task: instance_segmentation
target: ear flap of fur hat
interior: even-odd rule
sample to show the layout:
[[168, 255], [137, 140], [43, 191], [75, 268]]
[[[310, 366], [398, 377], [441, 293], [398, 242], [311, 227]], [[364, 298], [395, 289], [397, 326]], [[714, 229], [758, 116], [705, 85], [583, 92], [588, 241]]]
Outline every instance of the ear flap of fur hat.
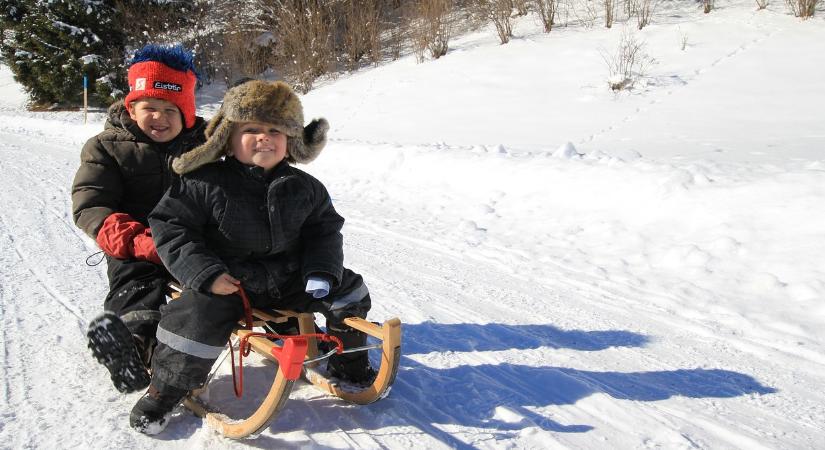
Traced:
[[301, 137], [289, 138], [287, 147], [288, 159], [291, 162], [306, 164], [314, 160], [320, 153], [323, 149], [327, 141], [327, 133], [329, 129], [329, 124], [326, 119], [322, 118], [311, 121], [304, 129]]
[[227, 154], [227, 146], [229, 143], [233, 126], [232, 123], [224, 119], [224, 114], [221, 108], [216, 116], [211, 119], [205, 131], [207, 139], [206, 143], [174, 159], [172, 165], [173, 170], [180, 175], [191, 172], [206, 164], [217, 161], [223, 156]]

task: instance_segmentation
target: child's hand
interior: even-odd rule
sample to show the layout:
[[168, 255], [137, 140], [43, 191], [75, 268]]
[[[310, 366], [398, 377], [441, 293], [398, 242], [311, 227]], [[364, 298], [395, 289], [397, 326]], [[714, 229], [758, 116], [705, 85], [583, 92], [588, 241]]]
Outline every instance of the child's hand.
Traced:
[[212, 284], [210, 290], [213, 294], [220, 295], [227, 295], [235, 293], [239, 290], [238, 286], [241, 282], [227, 273], [223, 273], [216, 278]]

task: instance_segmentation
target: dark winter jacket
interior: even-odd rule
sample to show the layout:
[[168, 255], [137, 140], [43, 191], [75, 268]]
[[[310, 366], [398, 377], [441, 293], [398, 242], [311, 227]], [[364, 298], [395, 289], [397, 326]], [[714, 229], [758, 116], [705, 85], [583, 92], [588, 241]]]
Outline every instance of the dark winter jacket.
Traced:
[[207, 293], [215, 278], [224, 271], [240, 280], [245, 289], [277, 298], [281, 297], [280, 288], [293, 277], [307, 278], [311, 274], [319, 274], [328, 278], [334, 287], [340, 283], [343, 271], [343, 240], [340, 231], [345, 220], [336, 212], [326, 189], [320, 181], [284, 161], [266, 175], [261, 168], [247, 166], [230, 157], [201, 168], [180, 178], [154, 209], [149, 219], [158, 253], [173, 276], [185, 286]]
[[127, 213], [141, 223], [148, 226], [147, 217], [177, 175], [170, 169], [173, 158], [205, 142], [205, 121], [198, 116], [192, 128], [182, 130], [179, 136], [167, 143], [156, 143], [145, 135], [130, 117], [122, 102], [118, 102], [109, 107], [107, 120], [103, 131], [87, 141], [81, 152], [81, 164], [75, 176], [72, 188], [72, 205], [74, 222], [88, 235], [95, 239], [105, 218], [115, 212]]

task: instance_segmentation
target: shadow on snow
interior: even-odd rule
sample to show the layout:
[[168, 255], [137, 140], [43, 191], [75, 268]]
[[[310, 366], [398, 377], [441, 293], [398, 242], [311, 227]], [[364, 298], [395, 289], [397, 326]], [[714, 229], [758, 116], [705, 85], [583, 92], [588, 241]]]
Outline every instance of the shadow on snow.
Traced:
[[[287, 442], [278, 438], [278, 434], [298, 430], [308, 434], [328, 432], [366, 430], [400, 426], [413, 427], [451, 447], [464, 448], [470, 447], [447, 430], [454, 427], [476, 429], [495, 438], [511, 438], [526, 428], [534, 427], [553, 432], [586, 432], [594, 427], [584, 424], [561, 424], [530, 409], [572, 404], [593, 394], [603, 394], [616, 399], [635, 401], [658, 401], [677, 396], [691, 398], [728, 398], [753, 394], [769, 394], [777, 391], [761, 384], [749, 375], [721, 369], [686, 369], [640, 372], [598, 372], [551, 366], [538, 367], [506, 363], [496, 364], [466, 365], [452, 368], [432, 368], [403, 356], [397, 379], [388, 398], [367, 406], [352, 406], [297, 381], [291, 400], [269, 427], [270, 435], [243, 442], [255, 447], [298, 447], [317, 442], [296, 440], [294, 434]], [[546, 347], [593, 351], [616, 346], [643, 346], [648, 340], [647, 336], [625, 331], [601, 331], [561, 330], [550, 325], [456, 324], [427, 323], [404, 325], [402, 351], [407, 355], [419, 353], [486, 351]], [[275, 367], [266, 362], [262, 365], [245, 367], [245, 397], [240, 403], [233, 399], [231, 374], [217, 375], [210, 385], [211, 403], [219, 406], [232, 417], [247, 417], [257, 405], [254, 399], [262, 399], [273, 381]], [[196, 432], [201, 420], [191, 418], [177, 422], [179, 429], [171, 439], [178, 439]]]
[[650, 341], [647, 336], [629, 331], [613, 330], [598, 331], [564, 330], [551, 325], [513, 325], [492, 323], [488, 324], [442, 324], [431, 322], [425, 322], [418, 324], [402, 324], [402, 347], [404, 355], [450, 351], [461, 352], [519, 350], [545, 347], [558, 349], [563, 348], [584, 351], [596, 351], [614, 347], [642, 347]]

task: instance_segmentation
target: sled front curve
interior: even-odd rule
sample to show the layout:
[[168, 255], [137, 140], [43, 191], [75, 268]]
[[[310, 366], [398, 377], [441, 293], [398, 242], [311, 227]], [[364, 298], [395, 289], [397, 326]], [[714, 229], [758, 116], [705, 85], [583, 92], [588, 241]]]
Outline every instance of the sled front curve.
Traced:
[[381, 340], [382, 344], [382, 355], [379, 369], [373, 384], [361, 390], [354, 391], [343, 388], [318, 372], [310, 368], [305, 368], [305, 374], [308, 381], [317, 387], [348, 402], [363, 405], [374, 402], [384, 397], [388, 392], [395, 379], [398, 369], [400, 357], [401, 327], [401, 322], [397, 317], [386, 321], [380, 326], [360, 318], [348, 318], [343, 321], [349, 326]]
[[[281, 411], [289, 397], [295, 380], [287, 380], [279, 366], [271, 388], [261, 404], [255, 412], [244, 420], [235, 420], [223, 414], [208, 411], [204, 406], [190, 396], [184, 400], [184, 405], [199, 417], [204, 418], [209, 426], [228, 438], [241, 439], [257, 432], [264, 428]], [[277, 346], [267, 339], [259, 337], [252, 337], [247, 340], [255, 352], [274, 360], [271, 354], [271, 348]], [[240, 337], [250, 333], [250, 330], [237, 330], [236, 334]]]

